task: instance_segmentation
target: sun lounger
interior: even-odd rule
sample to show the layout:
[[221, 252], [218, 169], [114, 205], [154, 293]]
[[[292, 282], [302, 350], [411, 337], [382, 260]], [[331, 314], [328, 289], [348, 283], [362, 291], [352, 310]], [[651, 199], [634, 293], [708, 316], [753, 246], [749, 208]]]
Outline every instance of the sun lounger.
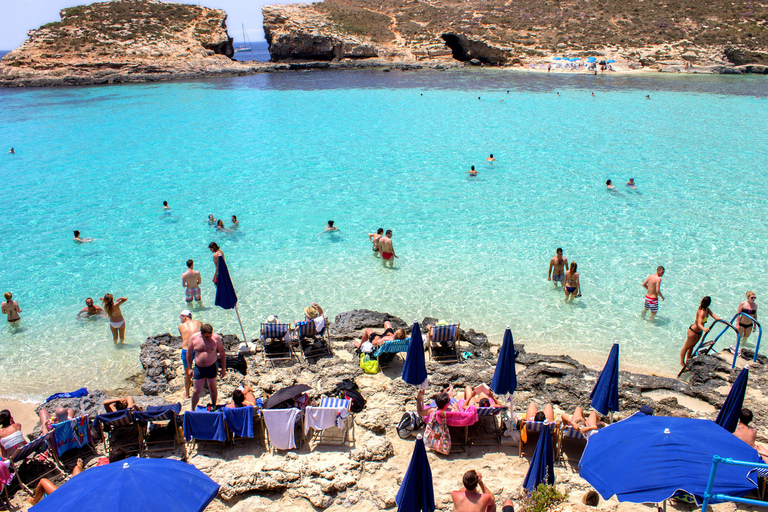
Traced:
[[260, 439], [264, 441], [262, 417], [258, 408], [250, 406], [232, 408], [226, 407], [223, 410], [225, 418], [229, 440], [233, 445], [239, 440], [250, 439]]
[[[476, 407], [478, 417], [478, 421], [468, 430], [467, 437], [468, 442], [472, 445], [484, 446], [489, 445], [499, 445], [501, 441], [500, 420], [501, 413], [507, 409], [503, 406], [494, 406], [490, 407]], [[485, 435], [476, 433], [482, 427], [481, 423], [488, 423], [489, 419], [493, 426], [493, 435]]]
[[350, 426], [354, 424], [350, 410], [351, 400], [346, 399], [323, 397], [319, 407], [306, 406], [304, 414], [304, 433], [305, 437], [311, 430], [310, 442], [314, 442], [318, 445], [323, 444], [330, 444], [343, 446], [348, 441], [353, 441], [350, 437]]
[[385, 342], [374, 351], [374, 355], [379, 362], [379, 366], [383, 367], [381, 356], [385, 354], [390, 354], [407, 353], [410, 342], [410, 337], [400, 340], [396, 339]]
[[142, 447], [142, 454], [175, 450], [180, 443], [178, 416], [181, 411], [181, 403], [171, 404], [172, 405], [154, 406], [148, 406], [146, 411], [134, 411], [134, 419], [137, 426]]
[[562, 455], [563, 442], [565, 439], [576, 440], [583, 440], [586, 444], [587, 437], [582, 434], [579, 428], [574, 427], [567, 425], [561, 422], [560, 428], [558, 429], [559, 433], [556, 448], [556, 458], [558, 463]]
[[291, 341], [291, 325], [283, 323], [261, 323], [261, 340], [263, 345], [265, 361], [270, 363], [274, 366], [275, 361], [287, 361], [292, 362], [296, 356]]
[[134, 420], [134, 410], [130, 409], [120, 410], [99, 415], [97, 415], [94, 421], [94, 425], [98, 427], [107, 456], [110, 456], [112, 452], [116, 447], [120, 447], [124, 449], [128, 455], [137, 454], [142, 455], [142, 444], [140, 435], [136, 428]]
[[459, 342], [459, 323], [448, 325], [440, 325], [434, 326], [431, 342], [429, 344], [430, 358], [434, 361], [441, 363], [454, 363], [460, 361]]
[[[296, 449], [296, 430], [297, 424], [301, 429], [301, 410], [297, 408], [290, 408], [288, 409], [263, 409], [262, 413], [267, 433], [270, 452], [276, 449], [283, 450]], [[302, 436], [302, 432], [299, 436], [299, 446], [301, 446]]]
[[217, 449], [218, 454], [222, 452], [224, 444], [227, 440], [226, 422], [224, 413], [219, 411], [211, 412], [203, 410], [197, 411], [186, 411], [183, 416], [183, 431], [186, 442], [189, 443], [193, 440], [199, 453], [201, 445], [214, 445]]
[[[556, 453], [557, 451], [559, 430], [556, 423], [520, 420], [519, 425], [520, 432], [519, 451], [519, 456], [523, 457], [523, 447], [526, 443], [532, 432], [538, 434], [542, 429], [545, 423], [549, 424], [552, 437], [553, 445], [555, 448]], [[556, 459], [559, 457], [559, 452], [554, 454]]]
[[312, 363], [317, 359], [324, 357], [333, 357], [333, 352], [331, 346], [329, 327], [327, 322], [322, 332], [318, 333], [314, 321], [296, 322], [296, 331], [297, 339], [305, 361]]
[[62, 467], [78, 459], [77, 455], [66, 459], [62, 456], [71, 451], [78, 450], [78, 455], [81, 448], [86, 447], [94, 454], [97, 453], [93, 443], [90, 427], [91, 425], [89, 415], [84, 415], [79, 417], [54, 424], [52, 429], [53, 433], [51, 440], [52, 451], [55, 460]]
[[35, 479], [29, 479], [25, 482], [22, 476], [27, 462], [31, 459], [47, 450], [53, 453], [52, 444], [53, 431], [49, 431], [48, 433], [30, 442], [17, 450], [10, 458], [10, 468], [21, 486], [24, 490], [34, 496], [34, 488], [39, 480], [53, 473], [57, 473], [63, 476], [63, 472], [57, 463], [52, 459], [40, 457], [41, 462], [47, 461], [50, 466], [48, 471], [36, 475]]

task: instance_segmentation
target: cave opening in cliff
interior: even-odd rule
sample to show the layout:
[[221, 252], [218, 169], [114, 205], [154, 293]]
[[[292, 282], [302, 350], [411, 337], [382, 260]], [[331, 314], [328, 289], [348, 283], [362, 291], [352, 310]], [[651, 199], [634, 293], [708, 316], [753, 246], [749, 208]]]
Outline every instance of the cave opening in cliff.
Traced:
[[466, 50], [462, 44], [460, 39], [456, 34], [447, 33], [442, 35], [441, 37], [445, 42], [452, 52], [453, 59], [465, 62], [471, 59]]

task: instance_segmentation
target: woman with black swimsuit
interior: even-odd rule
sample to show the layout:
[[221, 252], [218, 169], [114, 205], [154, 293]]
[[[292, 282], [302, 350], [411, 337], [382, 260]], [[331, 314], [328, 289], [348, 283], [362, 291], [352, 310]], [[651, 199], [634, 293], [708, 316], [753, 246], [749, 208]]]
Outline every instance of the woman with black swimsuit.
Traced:
[[709, 316], [716, 320], [721, 320], [709, 308], [711, 301], [711, 297], [707, 296], [703, 298], [697, 311], [695, 322], [688, 328], [686, 341], [680, 353], [681, 361], [680, 365], [686, 367], [686, 362], [692, 355], [692, 351], [704, 332], [709, 332], [710, 329], [704, 328]]
[[[754, 292], [750, 291], [746, 292], [747, 301], [742, 302], [739, 306], [737, 313], [744, 313], [757, 320], [757, 306], [755, 302], [756, 297]], [[743, 316], [738, 316], [738, 328], [742, 342], [746, 342], [753, 330], [755, 324], [750, 320]]]

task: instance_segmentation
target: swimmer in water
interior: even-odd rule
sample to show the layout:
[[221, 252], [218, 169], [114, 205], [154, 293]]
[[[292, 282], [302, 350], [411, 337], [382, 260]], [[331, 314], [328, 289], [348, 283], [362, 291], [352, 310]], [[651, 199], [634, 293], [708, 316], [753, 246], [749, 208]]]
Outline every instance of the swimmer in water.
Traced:
[[495, 161], [495, 157], [494, 159], [493, 154], [489, 154], [491, 155], [485, 160], [491, 163]]
[[163, 201], [163, 210], [166, 211], [170, 211], [172, 208], [169, 206], [167, 201]]
[[231, 218], [232, 224], [231, 229], [234, 230], [238, 228], [239, 228], [239, 222], [236, 216], [237, 215], [232, 215]]
[[8, 153], [11, 154], [15, 154], [15, 149], [12, 147], [11, 147]]
[[635, 183], [633, 178], [630, 178], [626, 185], [627, 186], [634, 189], [637, 189], [637, 187]]
[[650, 100], [650, 96], [648, 95], [646, 95], [646, 99]]
[[610, 179], [606, 181], [606, 185], [608, 190], [615, 190], [615, 188], [613, 184], [612, 186], [612, 182]]
[[227, 229], [224, 225], [223, 221], [222, 220], [218, 220], [216, 226], [216, 230], [222, 232], [227, 233], [231, 233], [231, 230]]
[[217, 221], [212, 214], [209, 214], [208, 219], [208, 224], [212, 226], [215, 226], [217, 223]]
[[474, 166], [471, 166], [470, 172], [469, 170], [468, 173], [471, 177], [477, 176], [478, 172], [479, 171], [476, 171]]
[[334, 221], [330, 220], [329, 220], [326, 227], [324, 231], [317, 236], [319, 236], [325, 233], [330, 232], [339, 231], [339, 229], [338, 228], [334, 226]]
[[86, 243], [92, 242], [95, 240], [92, 238], [82, 238], [80, 237], [80, 233], [77, 229], [73, 232], [74, 234], [74, 238], [73, 240], [77, 243], [81, 244]]

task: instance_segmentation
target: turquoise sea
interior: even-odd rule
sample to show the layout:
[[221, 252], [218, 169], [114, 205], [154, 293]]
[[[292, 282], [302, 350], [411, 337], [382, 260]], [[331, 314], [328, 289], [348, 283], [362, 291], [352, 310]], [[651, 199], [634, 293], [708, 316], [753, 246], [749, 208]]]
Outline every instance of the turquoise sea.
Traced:
[[[374, 70], [278, 73], [236, 78], [98, 87], [0, 90], [0, 176], [3, 204], [0, 292], [11, 291], [23, 310], [20, 330], [0, 325], [0, 397], [31, 398], [85, 386], [109, 389], [139, 370], [138, 345], [149, 335], [175, 331], [185, 302], [180, 276], [189, 257], [203, 274], [204, 309], [195, 315], [224, 333], [239, 333], [235, 313], [213, 307], [211, 240], [222, 246], [237, 290], [246, 334], [255, 339], [260, 321], [272, 313], [295, 322], [306, 304], [318, 301], [331, 316], [357, 307], [390, 312], [409, 321], [432, 316], [483, 332], [498, 342], [507, 324], [528, 350], [565, 353], [601, 366], [613, 341], [622, 343], [622, 365], [674, 373], [679, 351], [702, 295], [712, 295], [714, 313], [730, 319], [748, 289], [764, 299], [759, 267], [764, 261], [768, 139], [765, 135], [768, 76], [562, 75], [473, 69], [410, 72]], [[87, 296], [97, 298], [108, 292], [126, 297], [127, 344], [115, 348], [106, 322], [75, 319]], [[584, 296], [568, 305], [545, 277], [556, 246], [579, 265]], [[639, 319], [645, 293], [640, 284], [659, 264], [667, 268], [662, 290], [666, 297], [655, 325]], [[396, 269], [385, 269], [372, 254], [367, 235], [379, 227], [394, 230]], [[235, 213], [243, 226], [234, 234], [217, 234], [205, 221], [209, 213], [226, 220]], [[74, 228], [97, 242], [79, 246], [71, 240]], [[340, 234], [318, 236], [329, 218], [340, 228]], [[162, 200], [169, 200], [173, 213], [163, 215]], [[477, 179], [466, 176], [471, 164], [480, 171]], [[634, 176], [637, 192], [623, 185]], [[618, 191], [606, 192], [609, 177]]]

